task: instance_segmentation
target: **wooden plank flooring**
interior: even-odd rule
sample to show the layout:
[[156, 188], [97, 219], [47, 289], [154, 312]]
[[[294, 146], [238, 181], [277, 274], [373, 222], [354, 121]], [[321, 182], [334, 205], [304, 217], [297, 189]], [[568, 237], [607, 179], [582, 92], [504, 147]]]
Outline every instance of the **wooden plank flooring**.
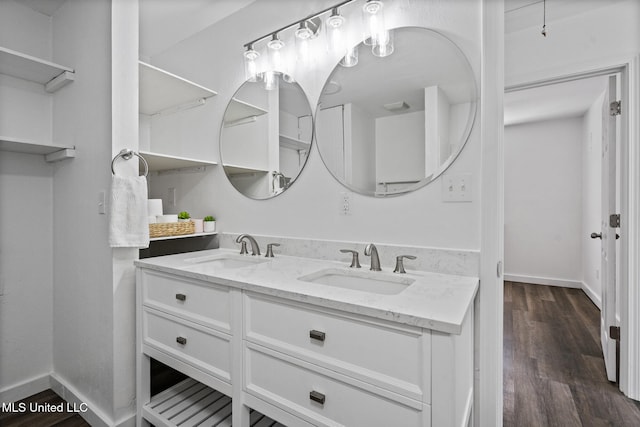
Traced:
[[599, 311], [582, 290], [511, 282], [505, 282], [504, 293], [504, 427], [597, 426], [635, 427], [640, 426], [640, 403], [627, 398], [606, 377], [599, 336], [600, 326]]
[[[21, 401], [26, 403], [27, 411], [23, 413], [15, 412], [0, 412], [0, 426], [5, 427], [84, 427], [89, 425], [80, 415], [74, 412], [66, 412], [66, 403], [63, 406], [65, 412], [31, 412], [28, 410], [30, 402], [45, 404], [58, 405], [65, 402], [59, 395], [49, 389]], [[14, 408], [18, 408], [18, 402]]]

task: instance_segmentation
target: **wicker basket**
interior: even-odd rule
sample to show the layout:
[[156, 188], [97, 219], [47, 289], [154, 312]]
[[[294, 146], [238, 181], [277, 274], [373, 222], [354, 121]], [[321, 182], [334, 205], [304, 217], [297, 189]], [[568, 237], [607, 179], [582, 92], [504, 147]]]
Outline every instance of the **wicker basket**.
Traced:
[[175, 236], [191, 234], [195, 233], [195, 225], [193, 221], [189, 221], [185, 222], [157, 223], [149, 224], [149, 232], [150, 238], [164, 237], [169, 236]]

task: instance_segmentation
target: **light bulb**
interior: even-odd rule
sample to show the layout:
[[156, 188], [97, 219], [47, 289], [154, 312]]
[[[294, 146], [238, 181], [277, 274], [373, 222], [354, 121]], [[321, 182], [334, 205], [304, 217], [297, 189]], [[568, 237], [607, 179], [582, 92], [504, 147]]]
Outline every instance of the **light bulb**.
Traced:
[[314, 35], [312, 30], [308, 28], [306, 21], [302, 21], [301, 23], [300, 21], [299, 27], [295, 32], [295, 37], [299, 40], [308, 40]]
[[244, 52], [245, 76], [247, 81], [257, 81], [257, 68], [256, 61], [260, 54], [254, 49], [252, 45], [248, 45], [246, 51]]
[[342, 55], [345, 50], [342, 28], [345, 22], [345, 18], [339, 14], [337, 8], [333, 8], [331, 15], [326, 21], [327, 29], [327, 35], [328, 47], [330, 51], [338, 52]]
[[274, 33], [271, 40], [267, 43], [267, 47], [270, 49], [275, 50], [279, 50], [284, 47], [284, 42], [279, 39], [277, 33]]
[[383, 5], [382, 1], [376, 0], [371, 0], [363, 5], [363, 17], [366, 34], [365, 35], [365, 44], [374, 45], [384, 38], [385, 27]]
[[348, 68], [357, 65], [358, 61], [358, 46], [354, 46], [353, 48], [347, 50], [345, 55], [342, 59], [339, 64], [344, 67]]
[[344, 23], [345, 22], [345, 18], [339, 14], [337, 8], [334, 8], [330, 17], [326, 20], [327, 25], [331, 28], [337, 28], [341, 27]]
[[394, 51], [393, 31], [387, 30], [379, 34], [372, 47], [372, 52], [374, 56], [381, 57], [385, 57], [391, 55]]
[[277, 73], [274, 71], [270, 70], [265, 72], [264, 75], [265, 89], [268, 90], [273, 90], [277, 88], [277, 83], [278, 85], [277, 78]]

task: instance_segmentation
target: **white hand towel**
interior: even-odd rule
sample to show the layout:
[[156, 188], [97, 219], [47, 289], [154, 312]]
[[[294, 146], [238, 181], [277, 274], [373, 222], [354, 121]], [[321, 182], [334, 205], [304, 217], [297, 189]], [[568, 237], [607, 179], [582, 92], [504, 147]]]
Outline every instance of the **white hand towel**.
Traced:
[[109, 239], [110, 247], [128, 247], [147, 248], [149, 244], [149, 232], [147, 206], [148, 191], [146, 178], [142, 176], [136, 176], [130, 177], [113, 175], [112, 180], [111, 193]]

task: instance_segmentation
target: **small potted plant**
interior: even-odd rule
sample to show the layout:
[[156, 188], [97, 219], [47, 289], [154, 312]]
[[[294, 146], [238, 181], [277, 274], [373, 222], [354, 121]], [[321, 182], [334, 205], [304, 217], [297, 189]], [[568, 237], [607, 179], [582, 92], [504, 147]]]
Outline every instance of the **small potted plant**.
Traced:
[[178, 222], [186, 222], [190, 221], [190, 215], [188, 212], [184, 211], [183, 211], [178, 214]]
[[216, 226], [216, 221], [214, 217], [209, 215], [204, 218], [204, 232], [215, 232]]

